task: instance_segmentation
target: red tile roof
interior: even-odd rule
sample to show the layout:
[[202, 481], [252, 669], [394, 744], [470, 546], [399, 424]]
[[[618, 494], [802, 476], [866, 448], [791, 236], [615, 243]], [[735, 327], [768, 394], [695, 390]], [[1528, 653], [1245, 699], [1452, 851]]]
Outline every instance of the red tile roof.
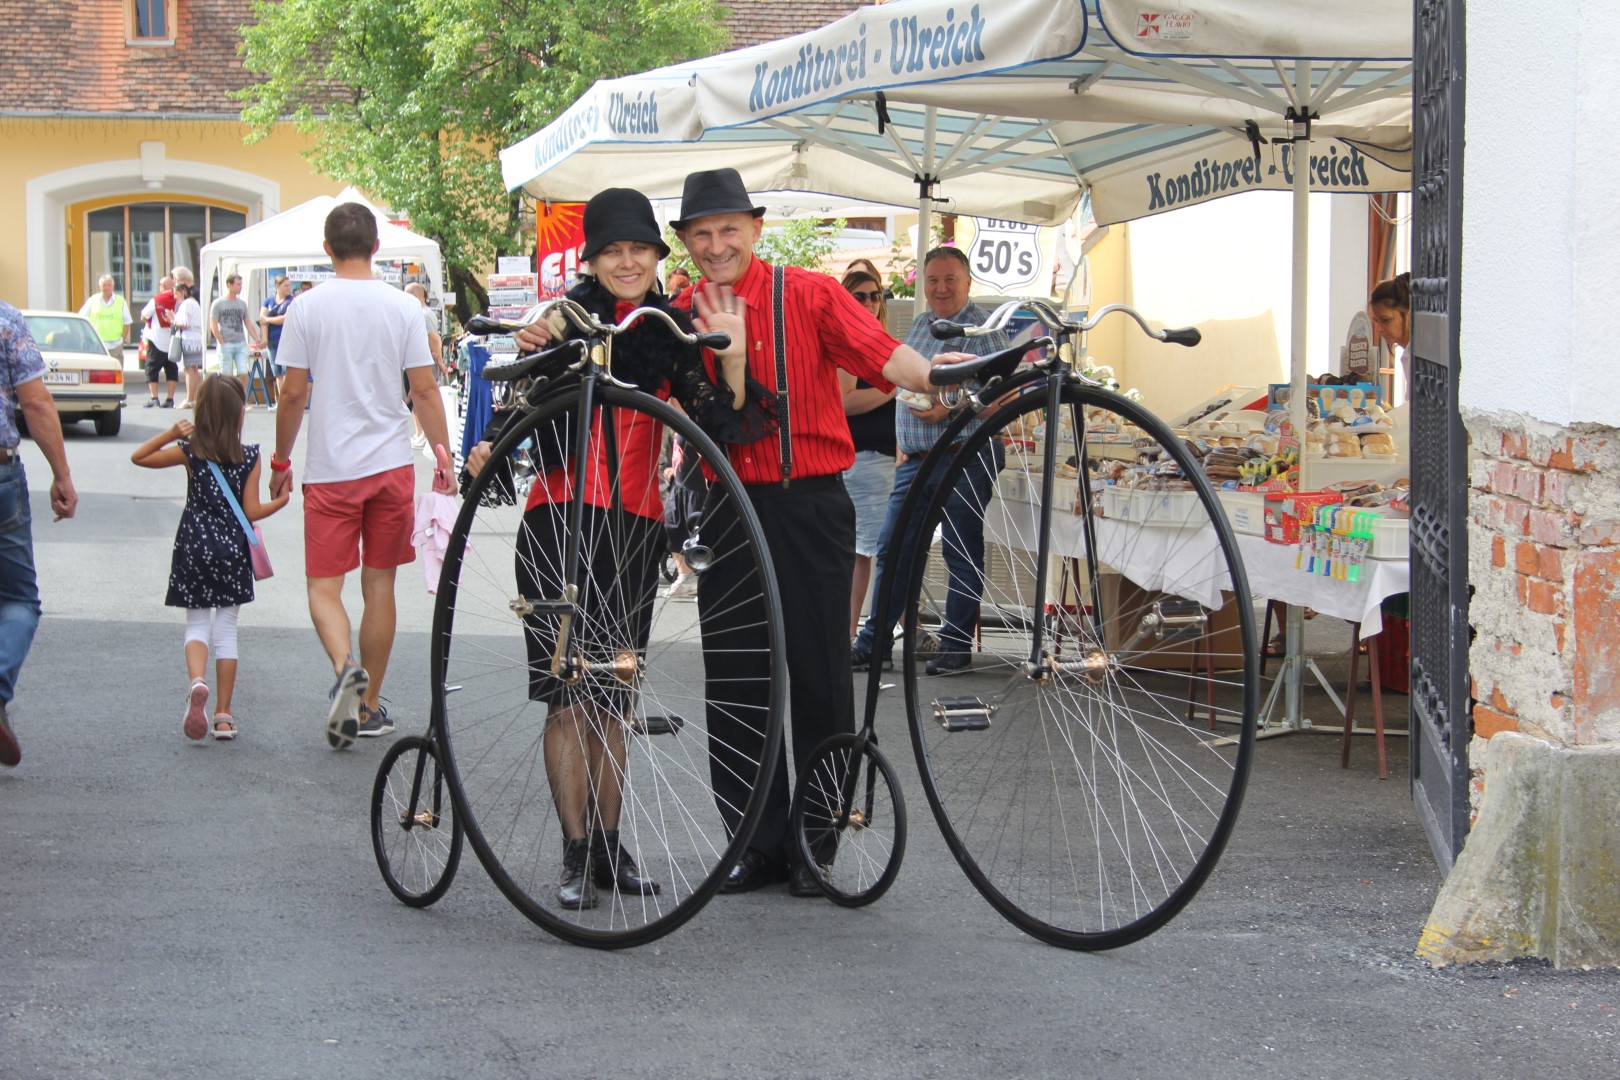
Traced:
[[[228, 93], [253, 82], [237, 54], [241, 26], [252, 21], [252, 0], [176, 0], [175, 40], [173, 45], [130, 45], [126, 38], [130, 0], [53, 0], [49, 3], [0, 2], [0, 40], [27, 44], [27, 62], [0, 64], [0, 112], [51, 115], [86, 114], [236, 116], [242, 107]], [[807, 2], [768, 0], [722, 0], [735, 48], [824, 26], [859, 6], [850, 0], [811, 0]]]
[[117, 114], [237, 114], [241, 107], [226, 95], [251, 81], [236, 53], [240, 26], [251, 21], [251, 0], [177, 0], [173, 45], [132, 45], [127, 42], [129, 0], [57, 0], [48, 4], [0, 3], [0, 40], [28, 43], [28, 62], [0, 66], [0, 110], [55, 115], [78, 113]]
[[741, 48], [815, 29], [835, 21], [862, 5], [851, 0], [795, 0], [789, 3], [778, 0], [721, 0], [729, 12], [726, 23], [733, 36], [731, 48]]

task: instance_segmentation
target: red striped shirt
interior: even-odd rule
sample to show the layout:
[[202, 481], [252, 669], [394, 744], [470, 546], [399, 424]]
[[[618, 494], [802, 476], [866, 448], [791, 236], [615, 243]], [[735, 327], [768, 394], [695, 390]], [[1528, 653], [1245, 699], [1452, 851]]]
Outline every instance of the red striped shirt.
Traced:
[[[882, 368], [901, 343], [884, 331], [876, 319], [831, 276], [790, 266], [785, 269], [784, 294], [792, 479], [838, 474], [853, 465], [854, 449], [843, 407], [836, 369], [842, 368], [885, 392], [892, 387], [882, 376]], [[771, 268], [755, 257], [732, 289], [747, 302], [748, 376], [774, 391], [776, 382], [771, 304]], [[782, 480], [780, 439], [776, 434], [747, 446], [727, 446], [728, 455], [741, 480], [747, 484], [778, 483]], [[675, 305], [690, 310], [695, 289], [686, 291]], [[711, 378], [715, 378], [714, 356], [705, 349], [705, 362]]]
[[[605, 509], [611, 507], [616, 494], [624, 511], [647, 518], [663, 519], [664, 509], [658, 485], [657, 461], [662, 442], [664, 425], [646, 414], [622, 409], [613, 410], [617, 434], [618, 472], [611, 472], [602, 433], [602, 410], [598, 407], [594, 412], [586, 466], [583, 478], [586, 505]], [[548, 471], [533, 485], [525, 509], [530, 510], [542, 504], [565, 504], [572, 496], [572, 486], [579, 471], [570, 465]], [[669, 400], [667, 385], [655, 394], [662, 400]]]

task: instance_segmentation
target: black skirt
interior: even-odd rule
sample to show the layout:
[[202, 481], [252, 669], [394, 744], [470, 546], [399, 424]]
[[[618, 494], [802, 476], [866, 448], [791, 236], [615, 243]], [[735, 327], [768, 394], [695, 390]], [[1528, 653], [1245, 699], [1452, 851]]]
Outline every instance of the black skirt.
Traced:
[[[629, 687], [604, 668], [626, 647], [644, 655], [648, 640], [656, 592], [658, 566], [663, 553], [663, 521], [586, 505], [582, 526], [579, 616], [571, 630], [570, 652], [584, 661], [588, 670], [573, 684], [551, 674], [560, 625], [557, 616], [536, 614], [524, 618], [531, 699], [558, 706], [589, 702], [621, 711], [630, 704]], [[544, 503], [526, 512], [516, 547], [516, 580], [524, 598], [554, 600], [562, 598], [565, 575], [565, 505]]]

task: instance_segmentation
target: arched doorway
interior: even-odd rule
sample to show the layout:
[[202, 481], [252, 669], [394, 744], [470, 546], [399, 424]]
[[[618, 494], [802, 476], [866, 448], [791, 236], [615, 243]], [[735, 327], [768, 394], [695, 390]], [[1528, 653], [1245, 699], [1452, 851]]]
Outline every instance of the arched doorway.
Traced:
[[75, 307], [94, 290], [101, 274], [109, 274], [137, 311], [157, 291], [159, 278], [170, 268], [179, 264], [197, 270], [202, 246], [247, 226], [247, 206], [197, 197], [173, 196], [155, 199], [138, 195], [109, 197], [74, 204], [67, 207], [68, 227], [69, 305]]
[[[143, 142], [139, 158], [98, 162], [30, 178], [25, 185], [25, 214], [27, 274], [27, 305], [33, 308], [69, 308], [70, 295], [81, 299], [95, 280], [89, 277], [86, 212], [80, 211], [76, 224], [68, 209], [88, 206], [95, 209], [146, 202], [169, 205], [217, 207], [242, 213], [249, 225], [280, 210], [280, 183], [228, 166], [166, 157], [162, 142]], [[166, 270], [175, 264], [171, 223], [166, 216], [162, 232]], [[71, 251], [84, 251], [77, 261], [70, 260]], [[119, 280], [119, 288], [128, 289], [129, 283]], [[182, 219], [181, 236], [188, 236]], [[202, 228], [210, 226], [206, 216]]]

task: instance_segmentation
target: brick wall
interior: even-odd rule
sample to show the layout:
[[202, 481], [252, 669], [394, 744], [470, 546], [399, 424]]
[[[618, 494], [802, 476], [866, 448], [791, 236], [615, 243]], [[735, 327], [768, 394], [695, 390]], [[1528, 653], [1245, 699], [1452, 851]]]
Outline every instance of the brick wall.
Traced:
[[1620, 742], [1620, 574], [1620, 431], [1590, 426], [1560, 428], [1523, 417], [1491, 413], [1464, 415], [1473, 448], [1470, 481], [1470, 620], [1475, 633], [1470, 652], [1475, 736], [1484, 740], [1503, 730], [1520, 731], [1570, 746]]

